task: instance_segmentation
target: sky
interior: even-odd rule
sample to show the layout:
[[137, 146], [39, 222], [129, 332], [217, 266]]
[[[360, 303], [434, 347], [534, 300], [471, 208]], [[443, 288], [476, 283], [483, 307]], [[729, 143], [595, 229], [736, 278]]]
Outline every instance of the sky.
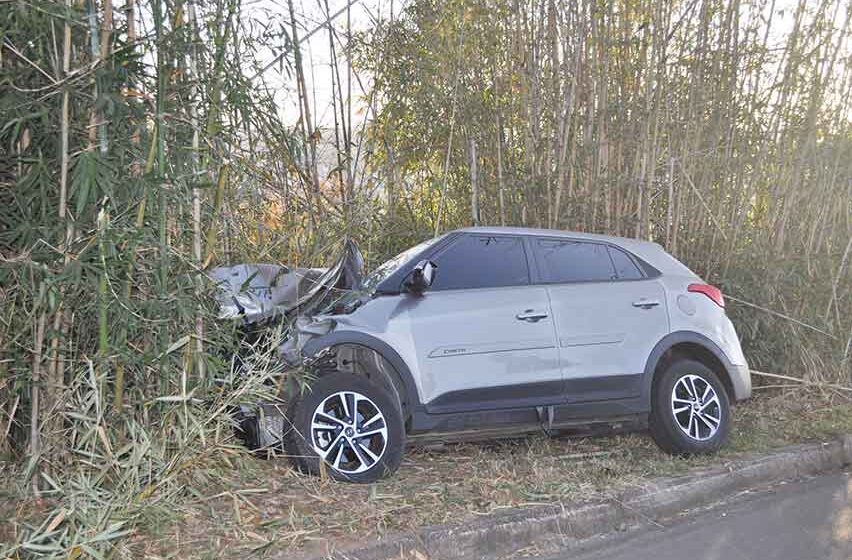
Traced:
[[[337, 34], [336, 45], [342, 90], [345, 97], [351, 80], [352, 117], [356, 127], [360, 126], [366, 115], [365, 89], [369, 89], [369, 76], [352, 73], [347, 77], [347, 68], [344, 48], [347, 42], [347, 15], [350, 19], [352, 35], [370, 29], [377, 19], [387, 19], [397, 14], [404, 5], [404, 0], [328, 0], [328, 13], [325, 9], [325, 0], [294, 0], [294, 4], [306, 78], [306, 90], [311, 93], [310, 107], [315, 124], [322, 128], [332, 128], [334, 123], [331, 62], [331, 55], [329, 51], [329, 33], [325, 25], [326, 13], [334, 15], [343, 10], [332, 21]], [[286, 123], [290, 126], [298, 121], [299, 111], [295, 77], [281, 72], [278, 64], [262, 73], [265, 80], [277, 90], [276, 96]], [[273, 19], [289, 26], [290, 19], [287, 0], [260, 0], [245, 7], [244, 14], [250, 17]], [[275, 57], [271, 51], [265, 57], [272, 62]], [[307, 39], [301, 39], [312, 33]]]
[[[308, 39], [301, 42], [308, 91], [311, 92], [310, 106], [314, 123], [321, 128], [333, 128], [331, 57], [329, 51], [329, 34], [325, 27], [326, 15], [344, 11], [332, 20], [338, 35], [337, 44], [342, 88], [346, 96], [347, 82], [344, 48], [347, 41], [347, 14], [351, 20], [351, 30], [353, 34], [370, 29], [378, 19], [388, 19], [398, 16], [408, 0], [328, 0], [328, 12], [325, 6], [326, 0], [293, 0], [300, 38], [314, 32]], [[276, 96], [286, 123], [291, 125], [296, 123], [300, 115], [294, 77], [279, 71], [279, 67], [275, 66], [264, 72], [263, 76], [277, 91]], [[771, 37], [780, 42], [792, 29], [796, 0], [776, 0], [765, 4], [763, 17], [768, 19], [768, 7], [773, 6]], [[290, 19], [287, 0], [250, 0], [243, 5], [243, 15], [264, 19], [273, 19], [289, 27]], [[353, 120], [357, 129], [366, 117], [366, 93], [363, 88], [369, 89], [370, 76], [361, 74], [361, 85], [353, 72], [350, 77], [351, 83]], [[270, 50], [266, 58], [271, 61], [275, 58]], [[349, 4], [349, 14], [345, 9]], [[748, 3], [743, 9], [748, 9]]]
[[[336, 15], [332, 22], [337, 34], [338, 65], [344, 97], [351, 81], [352, 118], [354, 126], [353, 137], [357, 143], [358, 131], [369, 116], [366, 99], [371, 77], [363, 73], [358, 76], [353, 72], [347, 77], [345, 50], [347, 39], [347, 15], [351, 21], [351, 32], [355, 34], [370, 29], [377, 20], [387, 20], [398, 16], [410, 0], [293, 0], [302, 51], [307, 90], [310, 94], [309, 104], [314, 124], [322, 130], [331, 130], [334, 125], [331, 60], [329, 49], [329, 33], [325, 25], [327, 14]], [[300, 115], [295, 77], [275, 65], [263, 72], [263, 77], [274, 90], [285, 124], [290, 127], [297, 123]], [[242, 17], [283, 26], [290, 32], [290, 17], [287, 0], [246, 0], [242, 5]], [[769, 20], [770, 5], [773, 9], [770, 43], [781, 44], [792, 29], [797, 0], [776, 0], [772, 2], [756, 2], [762, 9], [763, 22]], [[275, 45], [260, 54], [260, 59], [272, 62], [283, 46], [283, 39], [280, 45]], [[742, 5], [743, 14], [747, 13], [755, 4], [747, 2]], [[774, 73], [774, 68], [764, 69]]]

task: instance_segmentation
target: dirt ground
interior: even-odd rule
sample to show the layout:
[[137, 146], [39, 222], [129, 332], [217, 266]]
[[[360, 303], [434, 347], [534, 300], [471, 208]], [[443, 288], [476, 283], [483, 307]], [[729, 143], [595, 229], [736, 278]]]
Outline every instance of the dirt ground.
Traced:
[[584, 438], [548, 438], [542, 434], [511, 440], [410, 448], [397, 475], [372, 485], [354, 485], [300, 474], [292, 469], [286, 459], [265, 460], [240, 458], [229, 485], [181, 504], [165, 515], [153, 516], [136, 535], [131, 546], [140, 556], [163, 557], [221, 558], [242, 555], [262, 556], [266, 550], [288, 550], [295, 554], [322, 553], [341, 545], [375, 540], [385, 535], [425, 525], [459, 523], [508, 508], [529, 507], [601, 498], [657, 477], [683, 473], [692, 468], [728, 462], [742, 456], [793, 443], [820, 440], [852, 431], [852, 401], [839, 393], [800, 389], [783, 393], [759, 391], [749, 403], [736, 407], [730, 445], [718, 455], [677, 459], [661, 452], [645, 432]]

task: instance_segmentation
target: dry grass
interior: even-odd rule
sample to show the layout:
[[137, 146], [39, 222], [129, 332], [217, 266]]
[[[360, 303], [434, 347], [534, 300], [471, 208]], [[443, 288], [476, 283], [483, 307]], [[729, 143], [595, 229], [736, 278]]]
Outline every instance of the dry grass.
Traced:
[[525, 507], [600, 498], [630, 487], [641, 486], [651, 478], [682, 473], [694, 467], [725, 463], [747, 454], [793, 443], [817, 440], [852, 431], [852, 402], [837, 394], [803, 389], [781, 393], [759, 394], [747, 405], [735, 408], [736, 420], [731, 444], [721, 455], [686, 459], [673, 458], [660, 452], [646, 434], [631, 434], [579, 439], [550, 439], [541, 435], [501, 442], [453, 444], [440, 448], [410, 448], [397, 475], [376, 485], [358, 486], [299, 475], [284, 460], [251, 460], [232, 476], [232, 485], [180, 505], [174, 512], [182, 521], [151, 526], [136, 535], [133, 547], [140, 555], [213, 558], [282, 549], [297, 553], [322, 552], [339, 545], [372, 540], [388, 534], [430, 524], [458, 523], [509, 508]]

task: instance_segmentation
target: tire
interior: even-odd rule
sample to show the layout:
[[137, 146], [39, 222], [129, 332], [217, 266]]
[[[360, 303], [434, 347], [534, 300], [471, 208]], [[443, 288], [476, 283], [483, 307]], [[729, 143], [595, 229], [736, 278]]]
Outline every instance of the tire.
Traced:
[[729, 400], [725, 388], [715, 373], [702, 363], [691, 360], [683, 359], [674, 362], [655, 380], [649, 422], [650, 433], [658, 446], [668, 453], [676, 455], [686, 455], [716, 452], [724, 445], [730, 432], [731, 416]]
[[383, 389], [364, 378], [349, 373], [335, 372], [320, 377], [312, 383], [307, 392], [295, 399], [288, 408], [289, 431], [285, 436], [285, 445], [288, 454], [299, 469], [312, 474], [319, 474], [321, 461], [325, 461], [327, 471], [334, 479], [358, 483], [370, 483], [395, 472], [400, 465], [405, 445], [405, 432], [401, 414], [392, 397]]

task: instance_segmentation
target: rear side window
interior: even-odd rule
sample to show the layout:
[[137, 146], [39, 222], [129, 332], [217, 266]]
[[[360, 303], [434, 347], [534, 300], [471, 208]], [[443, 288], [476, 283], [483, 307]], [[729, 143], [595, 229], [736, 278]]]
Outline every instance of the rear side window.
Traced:
[[477, 235], [463, 235], [431, 260], [437, 265], [437, 272], [430, 290], [442, 290], [484, 288], [529, 285], [529, 272], [522, 240], [516, 237]]
[[535, 243], [536, 259], [544, 281], [554, 283], [594, 281], [607, 281], [618, 279], [606, 245], [568, 240], [537, 239]]
[[608, 250], [614, 266], [617, 277], [623, 280], [631, 280], [644, 278], [642, 274], [634, 261], [623, 251], [609, 245]]

